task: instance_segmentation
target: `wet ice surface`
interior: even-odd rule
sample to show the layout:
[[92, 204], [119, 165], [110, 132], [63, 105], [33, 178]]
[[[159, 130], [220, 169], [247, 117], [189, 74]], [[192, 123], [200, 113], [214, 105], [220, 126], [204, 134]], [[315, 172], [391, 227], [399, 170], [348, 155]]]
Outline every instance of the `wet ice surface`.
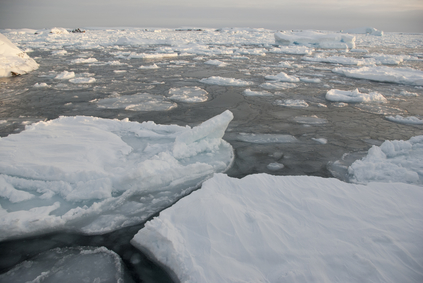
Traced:
[[[372, 145], [379, 145], [386, 140], [405, 140], [423, 133], [422, 123], [401, 123], [401, 121], [421, 121], [423, 116], [423, 88], [418, 85], [402, 84], [356, 79], [332, 70], [336, 68], [351, 68], [350, 62], [365, 60], [365, 55], [377, 54], [413, 56], [420, 60], [404, 60], [391, 67], [407, 67], [423, 71], [421, 35], [408, 42], [387, 35], [383, 46], [378, 46], [378, 38], [361, 36], [357, 40], [357, 48], [368, 52], [345, 52], [337, 50], [304, 50], [275, 47], [273, 33], [262, 31], [246, 33], [244, 42], [234, 32], [198, 33], [199, 44], [188, 45], [186, 32], [169, 32], [153, 39], [143, 39], [130, 31], [111, 30], [99, 32], [92, 31], [91, 41], [75, 39], [75, 43], [68, 37], [40, 37], [22, 34], [5, 34], [22, 49], [33, 49], [28, 54], [40, 64], [40, 68], [24, 76], [0, 79], [0, 133], [2, 137], [22, 131], [26, 125], [63, 116], [85, 115], [106, 118], [128, 119], [136, 122], [153, 121], [158, 124], [196, 125], [228, 109], [235, 115], [224, 138], [232, 145], [236, 155], [233, 167], [227, 172], [229, 176], [238, 177], [264, 172], [275, 175], [309, 175], [347, 179], [345, 166], [362, 157]], [[328, 101], [325, 94], [332, 89], [369, 94], [375, 92], [384, 96], [388, 103]], [[130, 239], [137, 230], [126, 228], [119, 232], [127, 235], [120, 240], [115, 239], [113, 233], [102, 236], [105, 245], [116, 251], [135, 274], [134, 268], [124, 256], [131, 253], [131, 247], [115, 250], [112, 243]], [[46, 249], [38, 249], [34, 254], [56, 247], [70, 245], [75, 241], [82, 245], [95, 245], [95, 237], [79, 241], [76, 235], [64, 245], [42, 237], [30, 240], [44, 244]], [[1, 273], [26, 259], [22, 250], [11, 260], [1, 259]], [[304, 61], [304, 57], [317, 55], [329, 60]], [[15, 245], [24, 245], [26, 240], [14, 241]], [[288, 76], [292, 79], [288, 82], [279, 79]], [[403, 119], [388, 119], [399, 115]], [[226, 38], [219, 45], [218, 38]]]

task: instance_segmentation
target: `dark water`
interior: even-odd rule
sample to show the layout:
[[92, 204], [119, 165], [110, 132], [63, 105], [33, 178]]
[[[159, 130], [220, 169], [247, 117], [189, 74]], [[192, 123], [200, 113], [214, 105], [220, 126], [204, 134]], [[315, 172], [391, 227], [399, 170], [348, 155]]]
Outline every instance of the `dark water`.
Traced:
[[[249, 60], [233, 59], [227, 56], [216, 56], [212, 58], [230, 63], [227, 67], [221, 68], [203, 64], [205, 60], [193, 60], [193, 55], [158, 60], [118, 59], [112, 54], [113, 48], [81, 50], [69, 48], [67, 56], [52, 56], [50, 51], [36, 50], [29, 54], [41, 64], [39, 69], [23, 76], [0, 79], [0, 122], [0, 136], [6, 136], [23, 130], [26, 124], [66, 116], [84, 115], [119, 119], [128, 118], [132, 121], [153, 121], [159, 124], [195, 125], [228, 109], [232, 111], [235, 118], [231, 123], [224, 138], [234, 147], [236, 157], [234, 165], [227, 173], [235, 178], [255, 173], [266, 173], [278, 175], [309, 175], [325, 177], [332, 177], [330, 163], [342, 158], [344, 154], [350, 153], [350, 162], [361, 156], [374, 144], [378, 145], [385, 140], [406, 139], [423, 133], [423, 126], [396, 124], [385, 119], [386, 115], [423, 116], [423, 89], [411, 86], [352, 79], [333, 73], [331, 69], [338, 66], [322, 63], [312, 63], [301, 61], [302, 55], [290, 55], [270, 54], [266, 56], [248, 56]], [[104, 246], [118, 253], [122, 258], [134, 282], [171, 282], [170, 278], [163, 269], [152, 262], [128, 242], [143, 224], [107, 234], [96, 236], [85, 236], [62, 233], [52, 234], [0, 243], [0, 273], [4, 273], [18, 263], [31, 258], [39, 253], [56, 247], [83, 246]], [[167, 111], [138, 112], [121, 109], [100, 109], [91, 100], [107, 97], [115, 92], [124, 95], [146, 93], [168, 96], [170, 87], [199, 86], [209, 93], [210, 99], [206, 102], [192, 104], [179, 102], [177, 108]], [[269, 91], [278, 95], [270, 97], [247, 97], [242, 94], [244, 89], [261, 90], [258, 85], [265, 82], [264, 75], [278, 74], [281, 70], [291, 75], [321, 79], [321, 83], [298, 83], [296, 88]], [[389, 99], [388, 104], [352, 104], [342, 107], [325, 99], [326, 92], [333, 88], [348, 90], [359, 88], [361, 92], [379, 91]], [[239, 141], [239, 133], [272, 134], [292, 135], [298, 140], [293, 143], [278, 143], [258, 144]], [[211, 76], [231, 77], [254, 82], [252, 87], [230, 87], [202, 84], [198, 80]], [[90, 73], [97, 81], [91, 84], [74, 84], [54, 79], [55, 75], [67, 70], [77, 74]], [[119, 60], [130, 65], [69, 64], [70, 60], [78, 58], [82, 55], [104, 62]], [[276, 100], [303, 99], [310, 105], [306, 108], [291, 108], [272, 104]], [[285, 60], [298, 65], [294, 68], [284, 70], [274, 66]], [[267, 165], [273, 162], [283, 163], [284, 168], [276, 171], [268, 170]], [[417, 97], [394, 96], [403, 90], [418, 93]], [[407, 66], [423, 70], [423, 62], [407, 62]], [[140, 65], [150, 65], [155, 63], [161, 68], [155, 70], [139, 69]], [[410, 53], [416, 50], [392, 49], [388, 53]], [[49, 88], [34, 88], [34, 83], [48, 83]], [[326, 123], [317, 123], [307, 119], [314, 115]], [[311, 138], [326, 138], [328, 143], [322, 145]], [[148, 49], [127, 48], [138, 53], [152, 51]], [[118, 74], [113, 70], [127, 70]], [[352, 54], [346, 56], [361, 56]]]

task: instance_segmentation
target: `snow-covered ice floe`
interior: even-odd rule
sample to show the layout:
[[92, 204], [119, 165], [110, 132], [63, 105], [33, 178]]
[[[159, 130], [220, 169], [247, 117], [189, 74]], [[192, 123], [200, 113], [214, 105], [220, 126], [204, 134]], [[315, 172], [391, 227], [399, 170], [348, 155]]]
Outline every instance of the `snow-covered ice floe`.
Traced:
[[320, 48], [341, 49], [355, 48], [355, 36], [337, 33], [324, 33], [316, 31], [306, 30], [308, 31], [296, 32], [276, 32], [274, 35], [276, 44], [285, 45], [302, 45], [310, 47]]
[[362, 93], [357, 89], [350, 91], [341, 90], [335, 89], [330, 89], [326, 94], [326, 99], [330, 101], [338, 102], [355, 103], [365, 103], [374, 102], [383, 103], [387, 103], [387, 99], [381, 94], [377, 92], [366, 93]]
[[205, 78], [201, 79], [200, 82], [207, 84], [219, 85], [226, 86], [246, 86], [253, 85], [254, 83], [249, 81], [245, 81], [240, 79], [230, 78], [223, 77], [217, 76], [211, 76], [213, 77]]
[[383, 36], [383, 31], [380, 31], [375, 28], [371, 27], [360, 27], [362, 28], [358, 28], [343, 30], [344, 33], [357, 34], [366, 34], [378, 36]]
[[275, 105], [288, 107], [297, 108], [305, 108], [309, 106], [309, 105], [305, 100], [299, 99], [286, 99], [284, 100], [275, 100], [273, 104]]
[[374, 181], [383, 182], [399, 182], [423, 185], [423, 135], [420, 136], [416, 136], [407, 141], [400, 140], [386, 141], [379, 146], [372, 146], [364, 158], [356, 161], [348, 168], [348, 172], [351, 176], [350, 181], [361, 183], [366, 183]]
[[395, 115], [397, 116], [387, 116], [386, 119], [390, 121], [402, 124], [417, 125], [423, 125], [423, 119], [419, 119], [419, 118], [414, 116], [404, 117], [400, 115]]
[[171, 100], [188, 103], [192, 103], [203, 102], [208, 100], [208, 92], [203, 89], [199, 87], [183, 87], [179, 88], [173, 88], [169, 89], [169, 95], [172, 95], [168, 98]]
[[291, 76], [283, 72], [278, 73], [280, 74], [274, 75], [269, 75], [265, 76], [265, 79], [277, 81], [286, 82], [298, 82], [301, 80], [297, 77], [293, 76]]
[[137, 123], [127, 120], [113, 120], [82, 116], [60, 118], [46, 122], [41, 122], [28, 126], [23, 132], [0, 139], [0, 240], [57, 230], [75, 231], [90, 234], [103, 233], [141, 222], [191, 191], [215, 172], [225, 171], [233, 162], [233, 151], [231, 146], [221, 138], [233, 116], [230, 111], [226, 111], [193, 128], [173, 125], [158, 125], [152, 122]]
[[2, 34], [0, 34], [0, 77], [7, 77], [25, 74], [38, 68], [39, 66], [34, 59], [30, 58], [26, 53], [21, 50]]
[[74, 247], [70, 248], [57, 248], [40, 254], [19, 264], [6, 273], [0, 275], [0, 282], [61, 282], [65, 283], [78, 282], [125, 282], [125, 270], [123, 262], [119, 256], [114, 252], [104, 247]]
[[411, 68], [405, 67], [399, 67], [395, 68], [384, 66], [374, 66], [370, 67], [352, 68], [342, 67], [336, 68], [331, 71], [342, 74], [348, 77], [359, 79], [365, 79], [375, 81], [397, 83], [402, 84], [423, 86], [423, 71]]
[[275, 176], [264, 174], [250, 175], [240, 179], [231, 178], [223, 174], [216, 174], [213, 178], [205, 182], [201, 188], [160, 213], [157, 217], [148, 222], [134, 237], [131, 242], [136, 247], [147, 252], [156, 260], [168, 267], [181, 282], [394, 282], [421, 282], [423, 278], [422, 270], [423, 230], [423, 192], [422, 187], [408, 184], [371, 183], [367, 185], [348, 184], [336, 179], [307, 176]]

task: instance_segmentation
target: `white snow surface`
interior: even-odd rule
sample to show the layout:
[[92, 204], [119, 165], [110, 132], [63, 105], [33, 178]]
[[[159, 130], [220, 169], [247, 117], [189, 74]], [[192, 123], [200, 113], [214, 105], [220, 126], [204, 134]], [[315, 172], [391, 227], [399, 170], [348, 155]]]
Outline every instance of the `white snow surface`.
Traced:
[[130, 111], [167, 111], [177, 107], [177, 104], [171, 101], [168, 101], [165, 96], [159, 95], [154, 95], [147, 93], [138, 93], [140, 94], [128, 95], [124, 95], [114, 94], [106, 98], [92, 100], [91, 103], [96, 103], [99, 108], [112, 109], [124, 109]]
[[413, 137], [407, 141], [400, 140], [386, 141], [379, 146], [373, 145], [369, 150], [367, 154], [363, 159], [355, 161], [348, 169], [352, 181], [358, 183], [381, 182], [399, 182], [423, 185], [423, 135]]
[[335, 179], [306, 176], [275, 176], [264, 174], [250, 175], [240, 179], [231, 178], [223, 174], [216, 174], [213, 178], [205, 182], [201, 188], [160, 213], [135, 235], [131, 242], [137, 248], [149, 251], [155, 259], [172, 270], [181, 282], [380, 282], [422, 282], [423, 278], [423, 210], [421, 204], [423, 200], [423, 191], [421, 187], [408, 184], [371, 183], [367, 185], [348, 184]]
[[350, 91], [341, 90], [335, 89], [330, 89], [326, 94], [326, 99], [330, 101], [338, 102], [355, 103], [367, 103], [372, 102], [383, 103], [387, 103], [387, 99], [381, 94], [377, 92], [366, 93], [362, 93], [357, 89]]
[[21, 50], [6, 37], [2, 34], [0, 34], [0, 77], [9, 77], [15, 75], [20, 75], [25, 74], [38, 68], [39, 66], [34, 59], [30, 58], [26, 53]]
[[82, 282], [124, 282], [124, 275], [125, 271], [123, 262], [116, 253], [104, 247], [95, 248], [89, 247], [74, 247], [70, 248], [57, 248], [40, 254], [19, 264], [6, 273], [0, 275], [0, 282], [61, 282], [65, 283]]
[[421, 86], [423, 85], [423, 71], [407, 67], [398, 67], [396, 68], [384, 66], [374, 66], [370, 67], [352, 68], [342, 67], [336, 68], [331, 71], [342, 74], [348, 77], [359, 79], [365, 79], [374, 81], [387, 82], [402, 84]]
[[158, 125], [152, 122], [137, 123], [126, 120], [111, 120], [85, 116], [63, 117], [45, 122], [41, 122], [28, 126], [23, 132], [0, 138], [0, 240], [57, 230], [68, 230], [90, 234], [103, 233], [141, 222], [151, 215], [167, 206], [196, 187], [215, 172], [225, 171], [231, 164], [233, 159], [232, 147], [221, 138], [233, 116], [230, 111], [226, 111], [193, 128], [173, 125]]
[[298, 32], [275, 32], [275, 38], [276, 44], [285, 45], [302, 45], [310, 47], [319, 48], [342, 49], [355, 48], [355, 36], [337, 33], [326, 33], [315, 31], [309, 30]]

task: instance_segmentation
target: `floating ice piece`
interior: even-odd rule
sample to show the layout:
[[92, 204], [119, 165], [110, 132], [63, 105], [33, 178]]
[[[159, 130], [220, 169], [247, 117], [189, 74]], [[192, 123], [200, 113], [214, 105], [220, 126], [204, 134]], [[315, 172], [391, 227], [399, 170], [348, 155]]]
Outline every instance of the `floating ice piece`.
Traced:
[[64, 28], [59, 28], [55, 27], [51, 29], [50, 32], [52, 34], [69, 34], [69, 32]]
[[253, 85], [254, 83], [249, 81], [245, 81], [240, 79], [231, 78], [227, 78], [218, 76], [211, 76], [213, 77], [205, 78], [201, 79], [200, 82], [207, 84], [219, 85], [226, 86], [246, 86]]
[[93, 63], [99, 61], [95, 58], [79, 58], [77, 59], [71, 60], [70, 64], [80, 64]]
[[148, 251], [155, 259], [172, 270], [181, 282], [336, 282], [340, 280], [344, 282], [421, 282], [421, 269], [421, 241], [423, 233], [423, 211], [421, 207], [423, 200], [423, 187], [406, 184], [388, 184], [372, 183], [365, 185], [349, 184], [336, 179], [307, 176], [275, 176], [264, 174], [249, 175], [241, 179], [231, 178], [223, 174], [216, 174], [213, 178], [205, 182], [201, 188], [160, 213], [158, 217], [148, 221], [130, 242], [137, 248]]
[[419, 118], [414, 116], [404, 117], [400, 115], [396, 115], [395, 117], [393, 116], [387, 116], [386, 119], [390, 121], [402, 124], [421, 125], [423, 125], [423, 119], [419, 119]]
[[304, 31], [300, 32], [278, 32], [274, 33], [276, 44], [287, 45], [302, 45], [310, 47], [320, 48], [341, 49], [351, 48], [355, 48], [355, 36], [348, 35], [335, 33], [323, 33], [315, 31]]
[[290, 135], [282, 134], [263, 134], [245, 133], [241, 133], [237, 136], [237, 140], [244, 141], [244, 142], [261, 144], [276, 143], [289, 143], [296, 142], [297, 140], [294, 136]]
[[158, 59], [167, 58], [178, 57], [178, 54], [176, 53], [138, 53], [140, 54], [135, 53], [131, 53], [126, 59]]
[[277, 67], [286, 68], [292, 68], [292, 66], [290, 62], [282, 61], [277, 65]]
[[361, 66], [364, 65], [375, 65], [376, 63], [375, 59], [370, 58], [366, 59], [359, 59], [352, 57], [340, 56], [336, 56], [324, 57], [324, 56], [320, 54], [314, 57], [303, 57], [302, 60], [306, 61], [317, 62], [321, 62], [334, 64], [351, 65]]
[[172, 95], [168, 98], [171, 100], [183, 102], [188, 103], [192, 103], [203, 102], [208, 100], [208, 92], [203, 89], [199, 87], [183, 87], [181, 88], [171, 88], [169, 91], [169, 95]]
[[362, 93], [357, 89], [356, 89], [352, 91], [347, 91], [335, 89], [330, 89], [326, 94], [326, 99], [330, 101], [338, 102], [355, 103], [366, 103], [370, 102], [387, 103], [387, 99], [381, 94], [377, 92], [366, 93]]
[[407, 141], [400, 140], [386, 141], [380, 146], [372, 146], [369, 150], [367, 156], [360, 160], [355, 161], [348, 169], [352, 181], [359, 183], [367, 183], [375, 181], [380, 182], [399, 182], [406, 183], [423, 184], [423, 135], [414, 137]]
[[395, 68], [384, 66], [376, 66], [372, 67], [350, 68], [342, 67], [336, 68], [331, 71], [342, 74], [348, 77], [359, 79], [365, 79], [375, 81], [397, 83], [401, 84], [416, 85], [423, 85], [423, 71], [405, 67], [401, 67]]
[[0, 138], [0, 240], [60, 230], [79, 232], [89, 234], [105, 233], [141, 222], [191, 191], [214, 173], [226, 170], [233, 162], [233, 151], [231, 146], [221, 138], [233, 116], [230, 111], [226, 111], [193, 128], [173, 125], [157, 125], [152, 122], [140, 123], [81, 116], [71, 117], [61, 117], [57, 119], [33, 124], [20, 133]]
[[318, 78], [314, 78], [300, 77], [300, 79], [299, 77], [300, 81], [308, 83], [321, 83], [321, 80]]
[[318, 125], [326, 124], [328, 121], [325, 119], [317, 117], [319, 116], [313, 115], [311, 116], [298, 116], [294, 118], [294, 121], [301, 124]]
[[327, 144], [327, 139], [323, 138], [313, 138], [311, 139], [321, 144]]
[[228, 65], [227, 63], [217, 60], [209, 60], [203, 63], [206, 63], [204, 64], [214, 65], [220, 67], [224, 67]]
[[269, 82], [260, 84], [259, 87], [270, 90], [281, 89], [285, 89], [294, 88], [298, 86], [294, 83], [282, 82], [276, 81], [272, 81], [274, 82]]
[[33, 86], [33, 87], [38, 88], [46, 88], [51, 87], [46, 83], [35, 83]]
[[0, 275], [0, 282], [61, 282], [65, 283], [78, 282], [124, 282], [125, 274], [124, 264], [119, 256], [114, 252], [104, 247], [95, 248], [89, 247], [73, 247], [71, 248], [58, 248], [45, 252], [34, 257], [19, 264], [6, 273]]
[[114, 109], [123, 109], [133, 111], [167, 111], [177, 107], [176, 103], [169, 101], [167, 101], [165, 96], [159, 95], [154, 95], [146, 93], [140, 93], [142, 94], [126, 95], [113, 95], [109, 97], [101, 99], [92, 100], [91, 102], [96, 103], [99, 108]]
[[313, 48], [309, 48], [305, 46], [282, 46], [278, 48], [273, 48], [268, 51], [271, 53], [279, 53], [283, 54], [300, 55], [310, 55], [312, 54], [314, 50]]
[[8, 77], [12, 76], [25, 74], [38, 68], [39, 66], [36, 61], [29, 57], [26, 53], [22, 51], [8, 39], [2, 34], [0, 34], [0, 77]]
[[55, 79], [62, 79], [60, 80], [70, 79], [75, 77], [75, 73], [73, 72], [63, 71], [63, 72], [55, 76]]
[[277, 100], [272, 104], [276, 105], [288, 107], [297, 108], [305, 108], [309, 106], [308, 104], [305, 100], [297, 99], [287, 99], [285, 100]]
[[155, 64], [151, 64], [153, 65], [143, 65], [138, 68], [140, 69], [156, 69], [160, 68]]
[[273, 96], [273, 94], [267, 91], [252, 91], [251, 89], [247, 89], [245, 90], [244, 90], [243, 94], [246, 96]]
[[420, 59], [417, 57], [412, 56], [408, 55], [398, 55], [384, 54], [375, 53], [371, 54], [365, 55], [365, 57], [370, 58], [374, 60], [379, 64], [390, 65], [398, 65], [403, 62], [406, 61], [417, 61]]
[[75, 84], [84, 84], [93, 83], [97, 80], [95, 78], [91, 77], [81, 77], [77, 78], [73, 78], [68, 81]]
[[280, 163], [276, 162], [272, 162], [274, 163], [269, 163], [267, 166], [268, 169], [272, 171], [276, 171], [280, 170], [284, 168], [284, 165]]
[[291, 76], [283, 72], [278, 73], [280, 74], [274, 75], [269, 75], [265, 76], [265, 79], [278, 81], [285, 82], [298, 82], [301, 80], [297, 77], [293, 76]]
[[62, 49], [63, 50], [56, 50], [52, 51], [52, 55], [63, 55], [67, 54], [67, 51]]
[[399, 95], [402, 96], [413, 96], [415, 97], [420, 96], [416, 93], [415, 93], [403, 90], [404, 91], [401, 91]]

